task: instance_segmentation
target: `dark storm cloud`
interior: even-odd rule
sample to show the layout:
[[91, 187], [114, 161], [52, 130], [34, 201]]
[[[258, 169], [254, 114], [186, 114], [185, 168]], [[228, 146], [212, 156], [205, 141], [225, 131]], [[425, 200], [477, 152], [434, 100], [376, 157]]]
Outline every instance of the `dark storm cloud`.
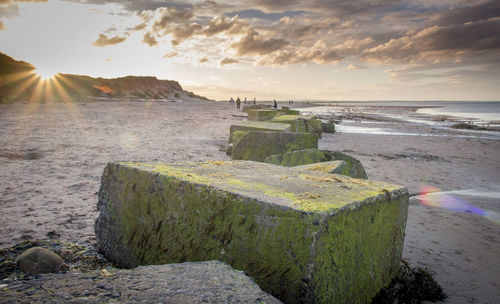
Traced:
[[101, 47], [112, 45], [115, 45], [123, 42], [128, 38], [126, 37], [122, 37], [116, 36], [109, 38], [105, 35], [103, 34], [99, 34], [99, 38], [95, 41], [94, 41], [92, 45], [94, 46]]
[[372, 12], [399, 6], [403, 5], [405, 1], [399, 0], [375, 0], [377, 1], [367, 0], [350, 1], [342, 0], [253, 0], [252, 2], [258, 7], [262, 8], [265, 11], [272, 12], [288, 10], [313, 11], [319, 11], [326, 12], [340, 16], [345, 16], [357, 14], [365, 14], [368, 12]]
[[392, 39], [388, 42], [369, 49], [365, 50], [365, 55], [368, 60], [390, 63], [398, 63], [452, 60], [458, 60], [473, 53], [490, 50], [495, 50], [497, 53], [500, 49], [500, 16], [495, 18], [462, 24], [445, 26], [433, 26], [421, 30], [398, 38]]
[[445, 26], [446, 25], [458, 25], [463, 24], [469, 22], [474, 22], [500, 16], [500, 1], [495, 0], [493, 1], [487, 1], [473, 4], [468, 6], [451, 8], [451, 9], [443, 13], [438, 15], [433, 22], [437, 25]]

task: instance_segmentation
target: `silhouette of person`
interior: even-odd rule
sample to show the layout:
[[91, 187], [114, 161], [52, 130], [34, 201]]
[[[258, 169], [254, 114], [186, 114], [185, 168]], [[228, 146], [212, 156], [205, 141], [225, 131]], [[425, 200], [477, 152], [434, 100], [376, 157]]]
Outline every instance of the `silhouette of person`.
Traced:
[[273, 108], [277, 108], [278, 107], [277, 104], [276, 100], [274, 98], [273, 103]]
[[256, 103], [256, 98], [254, 97], [253, 102], [254, 106]]
[[231, 105], [234, 104], [234, 100], [232, 96], [229, 101], [230, 106]]
[[241, 101], [239, 97], [237, 97], [236, 101], [237, 109], [240, 109]]

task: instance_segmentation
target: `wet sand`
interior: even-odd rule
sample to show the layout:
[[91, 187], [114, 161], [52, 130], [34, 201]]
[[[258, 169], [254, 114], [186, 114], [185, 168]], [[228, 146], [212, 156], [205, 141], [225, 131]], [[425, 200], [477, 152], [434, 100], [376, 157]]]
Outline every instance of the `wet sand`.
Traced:
[[[0, 105], [0, 204], [2, 211], [0, 222], [0, 248], [13, 245], [23, 240], [51, 238], [78, 243], [94, 243], [94, 222], [97, 215], [96, 205], [101, 173], [108, 161], [123, 160], [146, 161], [229, 160], [224, 151], [231, 123], [245, 119], [246, 114], [224, 103], [206, 102], [108, 102], [100, 101], [74, 104], [28, 104]], [[433, 124], [430, 117], [414, 117], [414, 108], [361, 109], [353, 107], [338, 127], [339, 134], [324, 134], [320, 142], [320, 148], [344, 152], [361, 160], [370, 179], [385, 181], [407, 186], [411, 194], [415, 194], [428, 184], [443, 190], [477, 190], [474, 196], [453, 195], [481, 208], [500, 213], [500, 199], [497, 195], [500, 188], [500, 141], [498, 135], [467, 130], [457, 130]], [[480, 215], [421, 205], [419, 199], [411, 198], [403, 258], [416, 265], [428, 267], [449, 296], [447, 303], [496, 303], [500, 301], [500, 225]], [[430, 123], [414, 122], [398, 119], [403, 116]]]

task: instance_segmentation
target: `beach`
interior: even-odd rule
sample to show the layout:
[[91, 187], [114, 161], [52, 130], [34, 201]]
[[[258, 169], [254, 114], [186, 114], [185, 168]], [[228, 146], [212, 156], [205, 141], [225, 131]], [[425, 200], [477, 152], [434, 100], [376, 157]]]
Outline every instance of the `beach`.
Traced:
[[[184, 161], [229, 160], [225, 152], [231, 123], [246, 119], [246, 114], [223, 102], [199, 101], [190, 100], [181, 102], [159, 101], [105, 101], [74, 103], [36, 103], [0, 104], [0, 184], [2, 215], [0, 221], [0, 247], [7, 247], [28, 239], [54, 239], [76, 243], [95, 244], [94, 223], [98, 213], [96, 207], [101, 175], [108, 161]], [[343, 152], [358, 159], [363, 163], [369, 179], [378, 180], [406, 186], [411, 194], [403, 258], [416, 266], [427, 268], [441, 285], [448, 296], [447, 303], [498, 303], [500, 299], [500, 220], [500, 132], [454, 129], [449, 127], [449, 118], [416, 112], [423, 106], [377, 106], [337, 105], [339, 115], [331, 118], [338, 121], [336, 134], [323, 134], [318, 148]], [[454, 210], [441, 202], [446, 200], [461, 204], [477, 206], [482, 211]], [[293, 107], [301, 108], [304, 113], [313, 113], [319, 105], [295, 103]], [[452, 191], [425, 197], [417, 196], [425, 188], [435, 191]], [[328, 111], [318, 113], [326, 118]]]

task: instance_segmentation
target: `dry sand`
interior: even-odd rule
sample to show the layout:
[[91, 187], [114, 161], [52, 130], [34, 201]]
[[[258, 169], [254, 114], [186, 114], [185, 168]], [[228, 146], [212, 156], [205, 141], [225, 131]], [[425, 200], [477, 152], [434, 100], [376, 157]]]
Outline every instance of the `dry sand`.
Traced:
[[[0, 220], [0, 247], [10, 246], [26, 239], [52, 238], [74, 242], [94, 242], [94, 221], [97, 216], [96, 203], [102, 170], [108, 161], [120, 160], [153, 161], [174, 161], [229, 160], [224, 151], [228, 136], [229, 126], [233, 122], [245, 119], [246, 114], [238, 111], [225, 103], [205, 102], [99, 102], [71, 104], [24, 104], [0, 105], [0, 205], [2, 209]], [[341, 125], [348, 132], [349, 127], [388, 128], [397, 133], [409, 133], [422, 135], [367, 134], [345, 133], [325, 134], [320, 141], [320, 148], [342, 151], [361, 160], [370, 179], [385, 181], [407, 186], [411, 193], [417, 193], [424, 185], [431, 185], [443, 190], [477, 190], [474, 196], [452, 195], [485, 209], [500, 213], [500, 141], [498, 135], [450, 129], [398, 120], [382, 121], [343, 121]], [[500, 303], [500, 225], [476, 214], [457, 212], [440, 208], [421, 205], [416, 198], [411, 198], [403, 258], [416, 265], [428, 267], [449, 296], [447, 303]], [[413, 115], [414, 108], [354, 109], [372, 113], [364, 117], [373, 117], [373, 113], [401, 115]]]

